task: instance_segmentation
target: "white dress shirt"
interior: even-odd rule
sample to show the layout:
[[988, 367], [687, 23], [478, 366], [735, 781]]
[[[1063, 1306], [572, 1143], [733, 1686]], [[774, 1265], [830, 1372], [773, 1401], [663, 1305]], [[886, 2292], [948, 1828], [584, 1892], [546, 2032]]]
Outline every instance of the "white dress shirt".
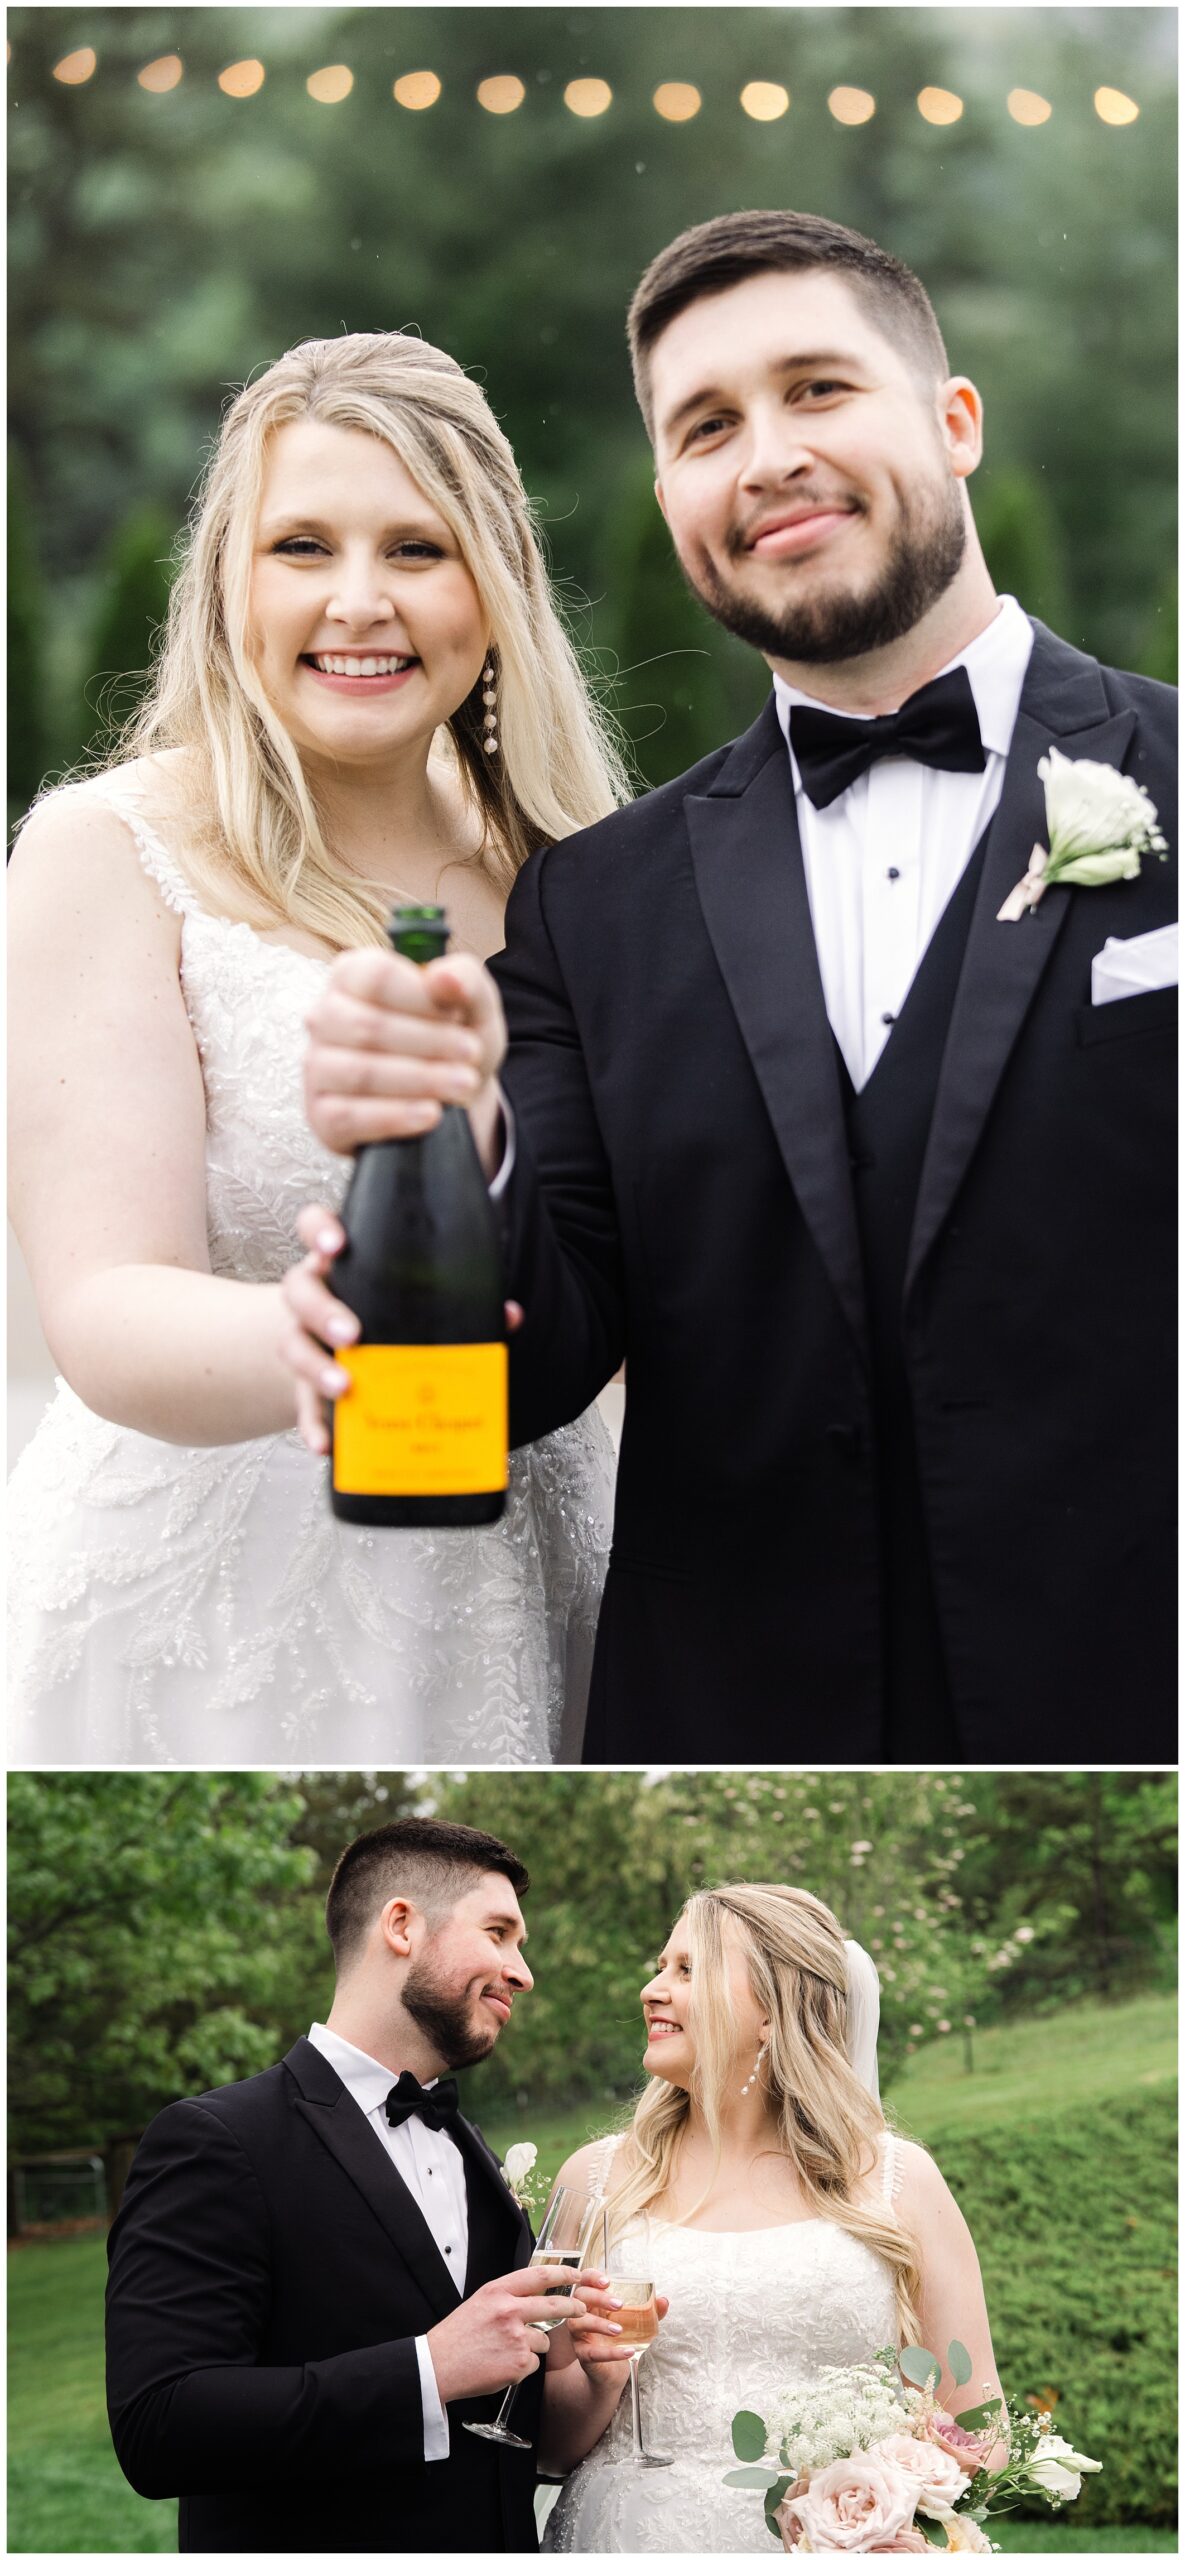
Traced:
[[[467, 2199], [463, 2155], [447, 2132], [431, 2129], [415, 2115], [392, 2127], [385, 2113], [385, 2100], [398, 2075], [318, 2022], [311, 2025], [308, 2039], [330, 2064], [366, 2118], [420, 2210], [460, 2295], [465, 2289], [468, 2244]], [[440, 2399], [426, 2335], [415, 2340], [422, 2398], [425, 2461], [447, 2459], [449, 2451], [448, 2422]]]
[[[817, 809], [804, 791], [790, 739], [790, 709], [796, 702], [860, 717], [774, 677], [775, 700], [790, 758], [808, 896], [828, 1017], [857, 1091], [868, 1082], [934, 931], [999, 800], [1033, 637], [1032, 626], [1014, 598], [1005, 595], [988, 627], [939, 674], [965, 666], [975, 698], [986, 759], [983, 773], [942, 772], [901, 756], [884, 756], [825, 809]], [[1018, 873], [1028, 856], [1028, 846], [1019, 849]]]

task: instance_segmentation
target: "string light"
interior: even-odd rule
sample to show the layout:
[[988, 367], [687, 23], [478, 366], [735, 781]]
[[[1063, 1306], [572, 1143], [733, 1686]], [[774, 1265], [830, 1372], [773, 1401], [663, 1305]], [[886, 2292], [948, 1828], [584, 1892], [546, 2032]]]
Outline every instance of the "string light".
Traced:
[[516, 77], [503, 75], [485, 79], [478, 86], [476, 94], [479, 102], [487, 112], [497, 115], [509, 114], [517, 110], [526, 95], [524, 83]]
[[594, 118], [605, 112], [612, 102], [612, 91], [608, 83], [598, 78], [575, 79], [567, 85], [563, 93], [564, 103], [573, 114], [582, 118]]
[[441, 80], [431, 71], [420, 71], [400, 76], [393, 84], [393, 95], [397, 103], [409, 111], [422, 111], [436, 103], [442, 92]]
[[663, 83], [654, 91], [652, 103], [659, 116], [668, 121], [679, 122], [690, 120], [699, 112], [702, 104], [701, 94], [693, 85], [682, 83]]
[[1115, 126], [1130, 124], [1138, 118], [1140, 110], [1136, 102], [1124, 93], [1105, 85], [1094, 93], [1094, 103], [1097, 115], [1104, 123]]
[[918, 94], [917, 105], [922, 118], [932, 124], [942, 126], [953, 124], [959, 120], [963, 113], [963, 101], [955, 94], [939, 87], [926, 87]]
[[1007, 100], [1008, 112], [1014, 121], [1024, 127], [1037, 127], [1047, 122], [1052, 114], [1052, 105], [1039, 94], [1023, 88], [1015, 88], [1009, 94]]
[[246, 98], [257, 94], [264, 82], [265, 72], [263, 64], [256, 59], [247, 58], [229, 65], [218, 75], [217, 85], [224, 94], [237, 99]]
[[831, 92], [828, 99], [829, 111], [837, 122], [846, 126], [859, 126], [869, 121], [876, 111], [876, 101], [872, 94], [858, 87], [839, 85]]
[[777, 120], [787, 112], [791, 102], [789, 92], [779, 84], [758, 81], [748, 83], [740, 92], [740, 104], [744, 112], [754, 121], [769, 122]]
[[323, 66], [306, 80], [307, 93], [318, 103], [336, 104], [342, 102], [352, 91], [354, 84], [354, 74], [346, 65]]
[[70, 86], [81, 85], [92, 77], [97, 67], [97, 55], [91, 47], [85, 47], [72, 52], [63, 58], [54, 66], [53, 77], [62, 84]]
[[138, 85], [147, 92], [155, 95], [166, 94], [174, 89], [182, 80], [184, 67], [181, 58], [175, 54], [169, 54], [151, 61], [136, 75]]

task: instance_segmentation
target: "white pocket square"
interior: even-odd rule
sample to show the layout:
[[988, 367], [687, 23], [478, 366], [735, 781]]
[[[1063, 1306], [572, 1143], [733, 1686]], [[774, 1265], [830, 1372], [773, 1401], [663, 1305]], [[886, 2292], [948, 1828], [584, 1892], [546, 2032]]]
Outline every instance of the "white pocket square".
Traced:
[[1091, 1002], [1095, 1005], [1178, 984], [1178, 925], [1173, 923], [1131, 938], [1109, 937], [1102, 951], [1092, 959]]

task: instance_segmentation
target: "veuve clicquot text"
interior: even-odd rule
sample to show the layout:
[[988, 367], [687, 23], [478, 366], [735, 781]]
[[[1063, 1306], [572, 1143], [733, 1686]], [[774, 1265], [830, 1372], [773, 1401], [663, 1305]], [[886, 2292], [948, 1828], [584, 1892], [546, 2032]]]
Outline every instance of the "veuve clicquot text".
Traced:
[[[359, 1319], [360, 1340], [335, 1355], [352, 1381], [333, 1406], [330, 1501], [339, 1518], [386, 1527], [456, 1527], [495, 1521], [503, 1512], [507, 1479], [508, 1373], [503, 1284], [496, 1218], [464, 1108], [447, 1105], [436, 1128], [423, 1135], [369, 1144], [359, 1150], [341, 1213], [348, 1241], [335, 1263], [328, 1284]], [[396, 952], [421, 964], [444, 954], [448, 927], [441, 907], [397, 908], [387, 929]]]

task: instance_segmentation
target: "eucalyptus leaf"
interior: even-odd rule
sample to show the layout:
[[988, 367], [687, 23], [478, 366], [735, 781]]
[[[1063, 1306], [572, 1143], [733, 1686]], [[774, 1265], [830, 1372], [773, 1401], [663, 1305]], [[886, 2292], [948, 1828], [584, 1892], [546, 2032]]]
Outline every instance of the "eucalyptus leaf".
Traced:
[[931, 2381], [936, 2385], [941, 2382], [942, 2368], [936, 2357], [926, 2349], [918, 2346], [908, 2346], [902, 2350], [899, 2361], [902, 2371], [908, 2380], [923, 2388]]
[[956, 2423], [967, 2432], [974, 2433], [984, 2428], [999, 2411], [1002, 2405], [999, 2396], [983, 2401], [971, 2410], [958, 2412]]
[[764, 2455], [766, 2448], [766, 2428], [762, 2419], [751, 2411], [743, 2410], [736, 2414], [732, 2423], [732, 2445], [738, 2459], [743, 2462], [756, 2462]]
[[791, 2484], [789, 2477], [784, 2475], [777, 2477], [767, 2491], [764, 2504], [767, 2521], [771, 2519], [774, 2510], [781, 2502]]
[[723, 2485], [754, 2492], [765, 2482], [773, 2483], [778, 2476], [762, 2465], [755, 2464], [742, 2471], [732, 2471], [725, 2475]]
[[949, 2548], [945, 2527], [936, 2521], [918, 2512], [914, 2518], [914, 2525], [921, 2533], [926, 2542], [936, 2547], [944, 2549]]
[[972, 2360], [965, 2346], [956, 2340], [949, 2345], [947, 2360], [952, 2377], [957, 2386], [962, 2387], [970, 2380], [973, 2369]]

